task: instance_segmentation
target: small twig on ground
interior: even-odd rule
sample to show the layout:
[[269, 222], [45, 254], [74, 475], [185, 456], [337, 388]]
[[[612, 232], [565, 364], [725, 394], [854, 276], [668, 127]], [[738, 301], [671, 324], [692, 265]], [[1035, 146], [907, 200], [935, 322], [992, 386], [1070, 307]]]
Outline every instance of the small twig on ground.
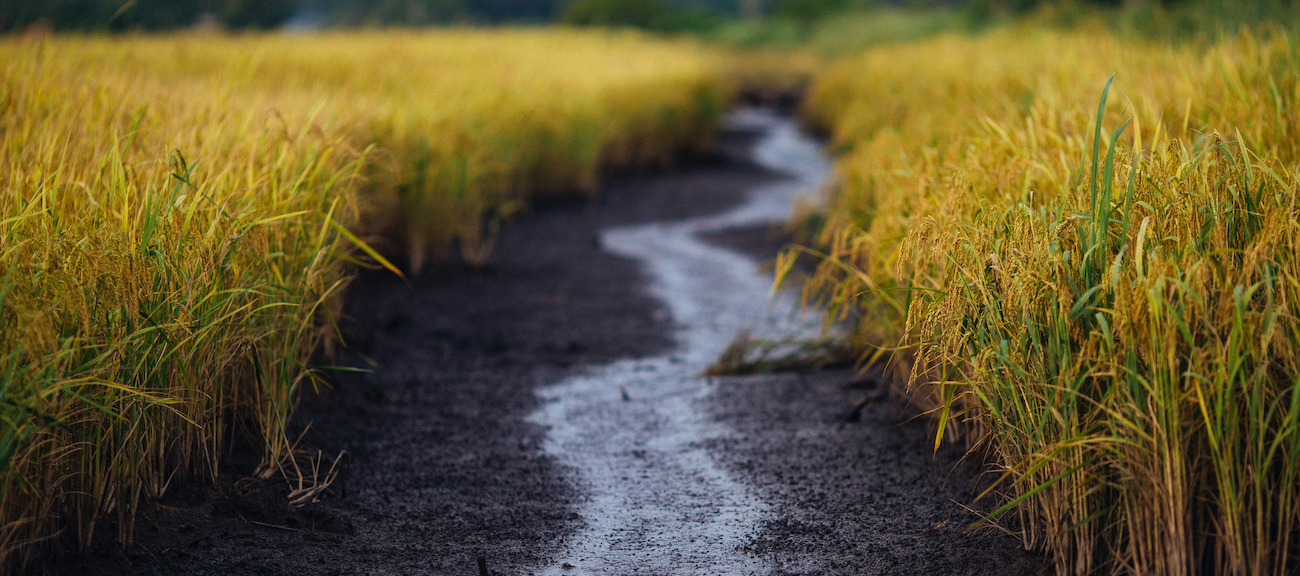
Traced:
[[251, 520], [246, 520], [251, 524], [271, 528], [288, 531], [298, 532], [293, 528], [286, 526], [272, 524], [255, 521]]

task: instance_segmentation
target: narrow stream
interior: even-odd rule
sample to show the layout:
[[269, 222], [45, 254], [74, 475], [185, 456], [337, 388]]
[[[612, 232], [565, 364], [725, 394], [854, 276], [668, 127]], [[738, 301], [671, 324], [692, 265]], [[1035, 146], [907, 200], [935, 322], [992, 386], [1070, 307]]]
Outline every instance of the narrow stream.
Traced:
[[589, 496], [579, 512], [586, 526], [568, 542], [567, 550], [543, 571], [548, 574], [747, 574], [764, 572], [761, 562], [741, 550], [768, 514], [769, 506], [715, 463], [703, 446], [704, 441], [733, 433], [708, 419], [699, 403], [713, 391], [702, 373], [739, 331], [747, 329], [756, 336], [790, 334], [818, 321], [814, 318], [791, 315], [792, 303], [770, 301], [771, 275], [759, 274], [755, 260], [699, 240], [697, 234], [786, 220], [798, 196], [813, 194], [830, 176], [830, 164], [817, 142], [799, 132], [793, 122], [763, 111], [747, 110], [731, 114], [726, 121], [737, 127], [763, 131], [753, 151], [756, 162], [791, 178], [755, 188], [745, 204], [715, 216], [606, 229], [601, 238], [606, 251], [641, 261], [652, 279], [652, 294], [666, 304], [675, 326], [676, 349], [665, 356], [623, 361], [595, 368], [540, 390], [543, 404], [529, 419], [550, 429], [542, 449], [577, 472], [576, 482]]

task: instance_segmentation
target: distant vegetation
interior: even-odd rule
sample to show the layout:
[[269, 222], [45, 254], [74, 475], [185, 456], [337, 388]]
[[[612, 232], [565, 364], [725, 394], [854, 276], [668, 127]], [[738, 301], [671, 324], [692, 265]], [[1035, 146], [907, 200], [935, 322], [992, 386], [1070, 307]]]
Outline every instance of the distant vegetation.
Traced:
[[286, 24], [316, 26], [417, 26], [458, 23], [547, 22], [555, 16], [558, 0], [41, 0], [0, 0], [0, 29], [20, 29], [43, 20], [59, 30], [160, 30], [189, 27], [204, 21], [234, 28], [275, 28]]
[[57, 30], [113, 31], [130, 30], [162, 30], [191, 27], [205, 20], [236, 28], [273, 28], [281, 25], [299, 10], [298, 0], [4, 0], [0, 0], [0, 30], [21, 30], [29, 26], [46, 24]]
[[409, 27], [454, 24], [475, 24], [480, 25], [525, 22], [538, 23], [551, 21], [564, 0], [301, 0], [299, 24], [330, 27], [343, 26], [396, 26]]
[[1049, 26], [1072, 27], [1084, 20], [1103, 19], [1112, 29], [1160, 38], [1186, 38], [1261, 22], [1290, 23], [1300, 22], [1300, 3], [1289, 0], [1148, 0], [1129, 2], [1114, 0], [931, 0], [905, 1], [849, 0], [760, 0], [755, 3], [763, 18], [741, 18], [742, 0], [42, 0], [0, 0], [0, 30], [21, 30], [34, 25], [63, 30], [111, 31], [172, 29], [214, 24], [229, 28], [324, 27], [413, 27], [435, 25], [563, 22], [570, 25], [633, 28], [662, 33], [690, 33], [742, 47], [811, 47], [833, 57], [876, 45], [911, 40], [947, 31], [986, 29], [1029, 17]]
[[670, 33], [687, 32], [706, 33], [720, 26], [724, 20], [722, 13], [702, 7], [692, 7], [676, 5], [664, 0], [572, 0], [563, 10], [560, 21], [565, 24], [576, 26], [588, 26], [634, 28], [652, 31]]

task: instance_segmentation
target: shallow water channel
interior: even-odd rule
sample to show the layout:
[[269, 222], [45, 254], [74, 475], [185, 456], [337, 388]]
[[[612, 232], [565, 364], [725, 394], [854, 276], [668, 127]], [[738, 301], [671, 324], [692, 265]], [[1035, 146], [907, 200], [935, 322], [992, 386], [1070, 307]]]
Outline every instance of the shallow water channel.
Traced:
[[567, 541], [567, 549], [543, 570], [547, 574], [746, 574], [764, 571], [760, 562], [742, 550], [770, 511], [752, 488], [734, 479], [702, 446], [706, 441], [735, 433], [708, 418], [701, 403], [712, 393], [712, 383], [701, 375], [737, 333], [747, 329], [755, 336], [778, 336], [809, 329], [818, 319], [794, 314], [794, 303], [771, 298], [771, 275], [758, 272], [758, 263], [743, 255], [701, 241], [698, 234], [784, 221], [800, 195], [813, 195], [829, 177], [832, 169], [818, 142], [799, 132], [792, 121], [756, 109], [731, 113], [726, 121], [736, 128], [762, 131], [752, 155], [759, 164], [790, 178], [754, 188], [743, 205], [715, 216], [606, 229], [600, 234], [604, 250], [641, 262], [651, 279], [651, 293], [665, 304], [675, 327], [676, 348], [663, 356], [622, 361], [591, 369], [539, 390], [543, 405], [528, 419], [549, 429], [542, 449], [571, 470], [586, 499], [578, 511], [586, 526]]

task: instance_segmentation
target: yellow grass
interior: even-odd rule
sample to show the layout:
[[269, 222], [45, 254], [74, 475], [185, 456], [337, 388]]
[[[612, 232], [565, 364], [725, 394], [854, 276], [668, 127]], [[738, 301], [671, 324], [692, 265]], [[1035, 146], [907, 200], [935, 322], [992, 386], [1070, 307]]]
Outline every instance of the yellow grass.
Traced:
[[531, 194], [595, 192], [601, 170], [667, 164], [679, 150], [707, 146], [728, 94], [712, 56], [689, 44], [652, 41], [632, 33], [587, 33], [521, 29], [477, 31], [337, 33], [297, 37], [255, 36], [214, 39], [204, 36], [139, 38], [126, 41], [108, 38], [64, 39], [55, 46], [62, 59], [125, 68], [140, 76], [193, 81], [219, 93], [254, 94], [274, 101], [276, 112], [317, 112], [352, 127], [358, 141], [384, 143], [368, 175], [383, 214], [410, 216], [393, 221], [366, 221], [373, 232], [387, 226], [393, 251], [405, 252], [413, 269], [441, 254], [455, 241], [470, 260], [481, 260], [491, 240], [476, 226], [479, 220], [493, 221]]
[[85, 546], [99, 517], [118, 515], [122, 541], [129, 541], [134, 508], [180, 476], [212, 474], [230, 434], [250, 432], [265, 438], [268, 470], [288, 449], [282, 432], [297, 394], [320, 376], [307, 363], [329, 336], [351, 263], [378, 258], [369, 246], [404, 257], [412, 270], [455, 247], [472, 263], [486, 258], [497, 222], [539, 193], [594, 193], [602, 170], [668, 163], [679, 150], [707, 146], [727, 92], [712, 58], [689, 44], [647, 40], [637, 35], [520, 30], [287, 36], [58, 37], [37, 41], [0, 39], [0, 487], [0, 566], [18, 566], [60, 529]]
[[1070, 33], [1017, 28], [977, 38], [953, 36], [873, 51], [832, 68], [812, 89], [810, 118], [834, 134], [840, 177], [817, 248], [826, 258], [805, 293], [828, 304], [832, 317], [854, 320], [860, 345], [889, 348], [915, 401], [938, 417], [940, 437], [961, 435], [989, 444], [1004, 475], [997, 488], [1026, 544], [1048, 550], [1058, 574], [1287, 574], [1297, 569], [1296, 532], [1300, 527], [1300, 260], [1296, 110], [1300, 105], [1300, 59], [1288, 36], [1278, 33], [1244, 34], [1204, 46], [1175, 47], [1124, 41], [1098, 29]]

